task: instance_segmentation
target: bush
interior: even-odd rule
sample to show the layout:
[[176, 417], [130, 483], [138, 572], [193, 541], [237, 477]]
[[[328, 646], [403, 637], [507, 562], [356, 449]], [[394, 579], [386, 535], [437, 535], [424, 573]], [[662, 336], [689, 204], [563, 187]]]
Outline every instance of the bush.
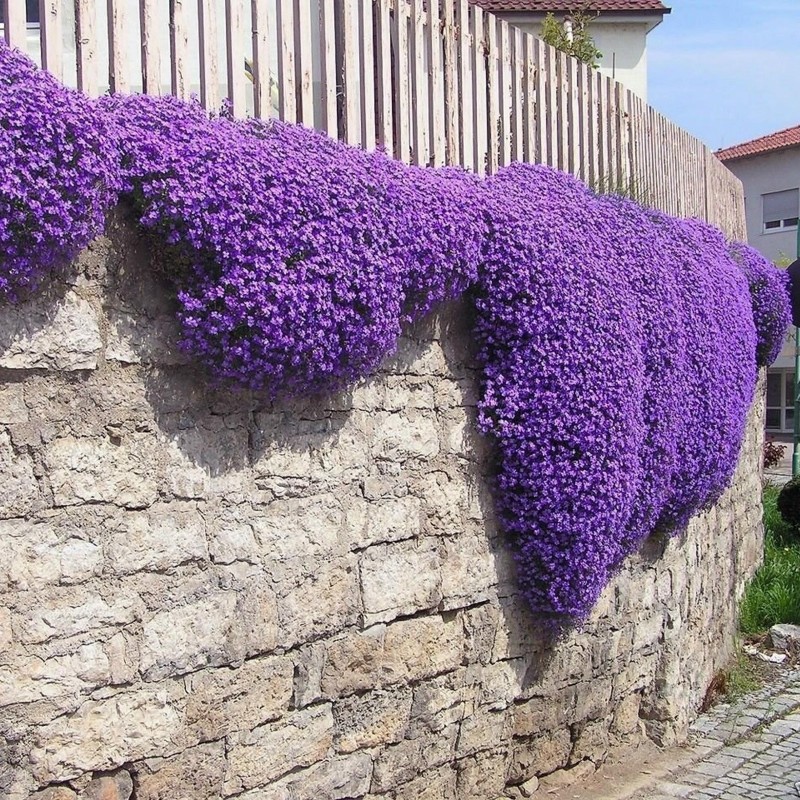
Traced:
[[46, 275], [66, 266], [103, 229], [106, 211], [115, 200], [117, 184], [117, 154], [103, 116], [88, 98], [64, 87], [48, 73], [37, 69], [23, 54], [0, 41], [0, 300], [17, 301], [37, 287]]
[[784, 456], [786, 448], [785, 445], [780, 444], [770, 439], [764, 441], [763, 454], [763, 465], [765, 469], [769, 469], [778, 465]]
[[744, 633], [753, 634], [760, 633], [778, 623], [800, 624], [800, 544], [797, 540], [797, 529], [784, 520], [778, 508], [779, 498], [783, 491], [767, 484], [763, 496], [765, 536], [764, 563], [748, 586], [740, 607], [740, 628]]
[[800, 476], [793, 478], [783, 486], [778, 495], [777, 500], [777, 507], [782, 519], [791, 530], [800, 536]]

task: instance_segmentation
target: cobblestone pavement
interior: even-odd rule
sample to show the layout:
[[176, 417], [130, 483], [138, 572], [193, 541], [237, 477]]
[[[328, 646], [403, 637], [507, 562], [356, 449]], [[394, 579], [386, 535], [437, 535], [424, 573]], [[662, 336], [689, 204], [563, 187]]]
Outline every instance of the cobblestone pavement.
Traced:
[[637, 792], [630, 800], [673, 800], [678, 797], [693, 800], [797, 800], [800, 796], [800, 668], [787, 672], [775, 683], [733, 705], [723, 705], [700, 717], [692, 727], [692, 744], [690, 748], [690, 763], [672, 772], [649, 788]]

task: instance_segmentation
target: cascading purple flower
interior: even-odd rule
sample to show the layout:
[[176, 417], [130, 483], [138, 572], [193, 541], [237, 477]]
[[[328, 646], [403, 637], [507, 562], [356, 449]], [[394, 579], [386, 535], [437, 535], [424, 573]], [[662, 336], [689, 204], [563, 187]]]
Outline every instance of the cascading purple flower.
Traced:
[[68, 265], [80, 251], [103, 230], [106, 209], [115, 201], [117, 185], [117, 156], [103, 116], [88, 98], [64, 87], [48, 73], [38, 70], [26, 56], [0, 41], [0, 300], [16, 301], [38, 286], [44, 276]]
[[697, 220], [678, 220], [619, 197], [598, 197], [576, 179], [546, 167], [516, 164], [483, 181], [459, 169], [421, 169], [343, 145], [302, 127], [208, 116], [199, 105], [168, 98], [112, 96], [95, 103], [67, 90], [0, 42], [0, 298], [14, 300], [76, 254], [98, 231], [118, 188], [167, 257], [175, 287], [183, 347], [200, 361], [214, 380], [259, 390], [272, 397], [334, 390], [370, 373], [394, 350], [403, 326], [420, 318], [441, 302], [469, 293], [475, 303], [477, 356], [483, 371], [478, 425], [496, 444], [495, 502], [519, 566], [520, 589], [534, 610], [558, 621], [585, 618], [620, 562], [654, 532], [673, 532], [720, 495], [734, 471], [757, 372], [777, 355], [790, 316], [785, 277], [748, 246], [728, 243], [718, 231]]

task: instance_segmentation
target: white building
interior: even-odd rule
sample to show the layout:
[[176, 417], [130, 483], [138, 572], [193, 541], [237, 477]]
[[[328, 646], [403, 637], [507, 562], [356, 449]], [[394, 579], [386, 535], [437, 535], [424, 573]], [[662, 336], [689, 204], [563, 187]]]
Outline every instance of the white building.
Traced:
[[543, 19], [550, 12], [560, 21], [579, 10], [591, 16], [590, 33], [602, 56], [599, 60], [599, 71], [617, 80], [643, 99], [647, 101], [647, 36], [671, 11], [659, 0], [591, 0], [584, 2], [565, 0], [472, 0], [478, 5], [528, 32], [540, 36]]
[[[744, 184], [748, 242], [769, 259], [784, 266], [795, 259], [797, 254], [798, 220], [800, 216], [800, 125], [718, 151], [716, 155]], [[767, 402], [767, 431], [787, 434], [793, 430], [794, 410], [793, 398], [794, 372], [794, 329], [792, 329], [780, 357], [768, 371]]]

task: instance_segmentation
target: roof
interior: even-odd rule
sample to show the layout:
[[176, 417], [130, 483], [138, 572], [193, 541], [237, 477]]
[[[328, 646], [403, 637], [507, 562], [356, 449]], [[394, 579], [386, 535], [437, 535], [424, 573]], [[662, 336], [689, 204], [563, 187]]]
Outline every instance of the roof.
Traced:
[[731, 161], [775, 152], [794, 147], [800, 147], [800, 125], [798, 125], [739, 144], [716, 151], [716, 156], [722, 161]]
[[495, 12], [529, 12], [538, 13], [555, 12], [568, 13], [578, 11], [596, 12], [606, 14], [611, 13], [632, 14], [630, 13], [661, 14], [670, 13], [670, 9], [659, 0], [587, 0], [530, 0], [472, 0], [474, 4], [478, 5], [488, 11]]

